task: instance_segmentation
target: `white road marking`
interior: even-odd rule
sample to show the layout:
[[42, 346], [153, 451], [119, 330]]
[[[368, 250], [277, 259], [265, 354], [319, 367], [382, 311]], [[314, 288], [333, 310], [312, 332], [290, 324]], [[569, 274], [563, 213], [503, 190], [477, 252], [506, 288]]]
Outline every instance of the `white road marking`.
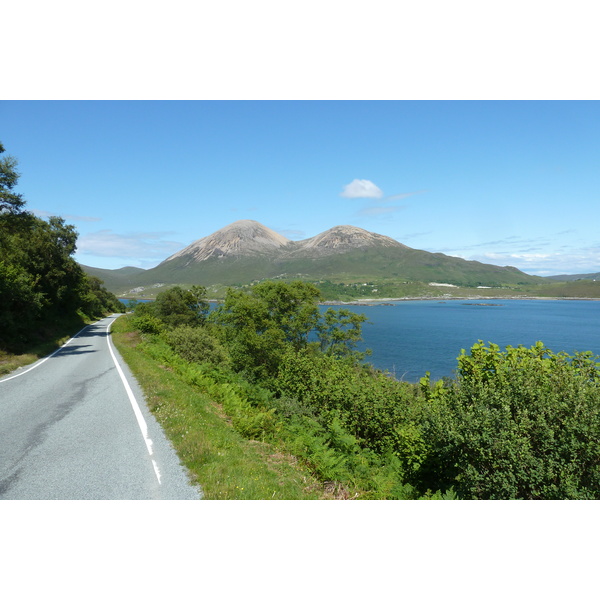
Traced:
[[[128, 382], [117, 360], [112, 347], [112, 342], [110, 336], [110, 329], [114, 320], [109, 323], [106, 330], [108, 347], [114, 363], [124, 386], [135, 415], [149, 454], [152, 458], [153, 452], [153, 443], [148, 434], [148, 428], [138, 403]], [[151, 458], [155, 473], [159, 484], [161, 484], [161, 477], [159, 468], [154, 459]]]
[[21, 376], [29, 372], [38, 367], [54, 356], [64, 348], [68, 345], [84, 331], [88, 326], [87, 326], [82, 329], [70, 339], [66, 342], [59, 348], [51, 354], [42, 360], [35, 363], [32, 367], [13, 376], [2, 379], [0, 379], [0, 384], [5, 382]]

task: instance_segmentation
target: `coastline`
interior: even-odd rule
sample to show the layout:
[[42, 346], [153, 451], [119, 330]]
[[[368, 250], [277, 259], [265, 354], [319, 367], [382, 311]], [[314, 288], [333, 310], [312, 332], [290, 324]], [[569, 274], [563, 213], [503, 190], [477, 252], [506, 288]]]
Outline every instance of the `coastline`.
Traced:
[[524, 296], [463, 296], [441, 297], [422, 296], [393, 298], [363, 299], [358, 299], [350, 301], [331, 300], [318, 303], [324, 306], [361, 306], [394, 305], [392, 303], [414, 301], [428, 301], [443, 302], [455, 300], [499, 301], [506, 300], [544, 300], [593, 301], [600, 301], [600, 298], [572, 297]]

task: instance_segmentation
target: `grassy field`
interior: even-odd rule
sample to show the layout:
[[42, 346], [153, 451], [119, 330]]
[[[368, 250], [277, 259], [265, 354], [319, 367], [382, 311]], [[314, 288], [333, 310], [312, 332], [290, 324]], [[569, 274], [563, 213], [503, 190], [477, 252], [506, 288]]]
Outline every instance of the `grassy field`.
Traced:
[[138, 380], [146, 396], [146, 402], [165, 432], [194, 481], [200, 484], [205, 499], [327, 499], [335, 496], [324, 488], [296, 458], [265, 442], [244, 439], [233, 427], [222, 406], [196, 386], [186, 383], [180, 375], [136, 348], [141, 342], [140, 335], [129, 328], [127, 318], [119, 318], [112, 327], [113, 339], [116, 346]]

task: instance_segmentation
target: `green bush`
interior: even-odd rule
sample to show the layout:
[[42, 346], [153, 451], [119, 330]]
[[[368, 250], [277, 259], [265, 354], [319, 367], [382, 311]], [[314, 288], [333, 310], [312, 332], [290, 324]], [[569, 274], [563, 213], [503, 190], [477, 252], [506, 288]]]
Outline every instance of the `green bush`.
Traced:
[[363, 365], [358, 365], [350, 360], [342, 360], [333, 356], [307, 349], [298, 353], [288, 352], [284, 355], [278, 374], [269, 384], [280, 397], [295, 398], [298, 403], [311, 411], [322, 424], [329, 426], [335, 418], [346, 431], [357, 439], [361, 446], [382, 455], [393, 454], [399, 459], [407, 472], [416, 470], [425, 458], [426, 452], [418, 424], [422, 402], [416, 387], [399, 382]]
[[151, 314], [142, 312], [140, 315], [137, 311], [131, 319], [132, 324], [139, 332], [147, 334], [160, 334], [164, 329], [164, 325], [158, 318]]
[[480, 342], [473, 346], [469, 355], [464, 352], [459, 356], [458, 380], [448, 388], [439, 386], [429, 394], [430, 408], [423, 425], [430, 452], [420, 471], [421, 487], [453, 488], [462, 499], [600, 499], [600, 375], [597, 364], [589, 352], [570, 356], [564, 353], [555, 354], [539, 342], [531, 348], [509, 346], [503, 353], [495, 343], [487, 346]]
[[165, 338], [167, 342], [181, 357], [190, 362], [199, 363], [205, 362], [226, 367], [230, 364], [231, 360], [227, 352], [220, 342], [204, 327], [194, 327], [187, 325], [181, 325], [172, 330], [165, 333]]

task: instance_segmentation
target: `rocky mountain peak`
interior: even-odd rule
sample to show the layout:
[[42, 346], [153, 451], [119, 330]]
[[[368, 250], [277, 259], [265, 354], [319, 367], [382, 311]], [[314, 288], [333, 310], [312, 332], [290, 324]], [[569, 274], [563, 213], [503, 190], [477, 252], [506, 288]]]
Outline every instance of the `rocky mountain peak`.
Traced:
[[336, 252], [364, 247], [369, 247], [378, 246], [408, 248], [406, 246], [389, 237], [367, 231], [358, 227], [346, 225], [334, 227], [318, 235], [298, 243], [306, 250], [329, 252]]
[[269, 252], [284, 247], [290, 243], [288, 239], [254, 220], [239, 220], [206, 237], [200, 239], [168, 258], [166, 261], [181, 257], [189, 258], [189, 262], [199, 262], [214, 257], [221, 258], [227, 256], [241, 256]]

